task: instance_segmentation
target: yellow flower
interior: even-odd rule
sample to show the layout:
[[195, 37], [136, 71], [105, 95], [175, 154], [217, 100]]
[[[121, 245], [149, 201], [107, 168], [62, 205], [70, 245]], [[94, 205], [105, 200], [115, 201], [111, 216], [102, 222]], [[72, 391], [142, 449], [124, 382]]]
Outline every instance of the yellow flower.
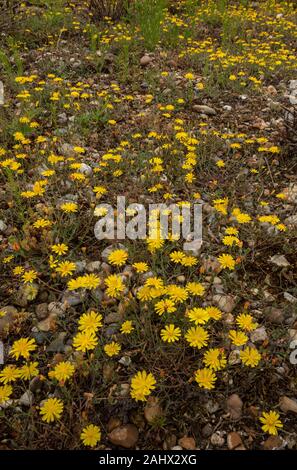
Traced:
[[60, 382], [64, 382], [71, 377], [74, 373], [75, 369], [73, 365], [68, 361], [61, 361], [55, 366], [53, 370], [48, 373], [50, 374], [48, 374], [50, 378], [54, 378]]
[[194, 74], [189, 72], [190, 73], [185, 74], [185, 78], [188, 80], [193, 80], [195, 78]]
[[28, 363], [23, 365], [19, 370], [20, 374], [20, 378], [24, 380], [31, 380], [31, 379], [39, 374], [38, 366], [38, 362], [30, 362]]
[[186, 286], [186, 288], [189, 293], [193, 295], [199, 296], [203, 296], [204, 292], [205, 294], [205, 289], [203, 285], [197, 282], [188, 282]]
[[255, 322], [254, 321], [253, 317], [249, 314], [242, 313], [236, 318], [236, 322], [241, 329], [243, 330], [250, 331], [248, 332], [252, 331], [257, 328], [258, 324]]
[[52, 246], [51, 249], [53, 252], [59, 255], [63, 255], [67, 253], [68, 249], [69, 249], [67, 245], [63, 243], [59, 244], [57, 244]]
[[15, 275], [19, 275], [23, 274], [24, 270], [24, 268], [20, 266], [18, 266], [13, 269], [13, 274]]
[[125, 289], [122, 279], [119, 275], [114, 274], [107, 277], [105, 280], [106, 288], [107, 286], [106, 293], [107, 295], [112, 298], [116, 298], [120, 297], [120, 296]]
[[188, 297], [188, 293], [186, 289], [182, 287], [173, 284], [168, 286], [167, 285], [166, 292], [168, 296], [169, 294], [170, 299], [174, 302], [184, 302]]
[[186, 255], [181, 251], [175, 251], [171, 253], [170, 256], [171, 261], [172, 261], [177, 264], [181, 263], [185, 257]]
[[76, 203], [72, 202], [67, 202], [63, 204], [60, 207], [63, 212], [69, 213], [73, 213], [77, 212], [78, 208], [78, 205]]
[[101, 439], [101, 432], [99, 427], [95, 425], [91, 424], [90, 424], [84, 428], [80, 436], [80, 437], [82, 441], [85, 446], [95, 447], [97, 443], [99, 443]]
[[276, 435], [278, 434], [278, 428], [282, 428], [284, 426], [283, 425], [280, 420], [280, 416], [277, 412], [273, 411], [268, 411], [270, 412], [263, 412], [261, 417], [259, 418], [261, 422], [263, 425], [262, 427], [263, 431], [269, 433], [267, 434]]
[[108, 257], [108, 259], [109, 263], [116, 266], [120, 266], [124, 265], [128, 258], [128, 254], [125, 250], [121, 249], [120, 249], [112, 251]]
[[222, 315], [222, 313], [219, 309], [219, 308], [213, 306], [209, 306], [204, 310], [206, 310], [211, 319], [217, 320], [221, 319]]
[[112, 342], [110, 343], [105, 345], [104, 348], [105, 353], [110, 357], [114, 357], [113, 356], [118, 354], [121, 349], [121, 347], [118, 343], [114, 342]]
[[37, 346], [34, 339], [25, 338], [21, 338], [13, 343], [12, 347], [9, 354], [13, 356], [15, 359], [19, 359], [19, 357], [23, 357], [26, 359], [28, 359], [30, 352], [35, 350]]
[[195, 380], [201, 388], [204, 388], [210, 390], [214, 388], [215, 386], [214, 384], [217, 379], [216, 376], [212, 370], [208, 368], [204, 368], [202, 369], [198, 369], [195, 373]]
[[149, 394], [151, 394], [151, 391], [155, 389], [156, 380], [152, 374], [145, 371], [140, 371], [131, 379], [131, 397], [138, 401], [146, 401]]
[[4, 386], [0, 386], [0, 405], [2, 405], [8, 401], [9, 401], [11, 395], [13, 391], [12, 387], [9, 385], [2, 385]]
[[20, 372], [19, 369], [17, 369], [15, 365], [9, 365], [5, 367], [4, 367], [0, 373], [0, 382], [4, 383], [5, 384], [16, 381], [20, 376]]
[[196, 347], [200, 349], [204, 346], [206, 346], [209, 338], [209, 336], [208, 332], [198, 325], [197, 327], [192, 327], [186, 332], [185, 337], [188, 342], [192, 347]]
[[240, 357], [243, 363], [247, 366], [253, 367], [257, 366], [261, 359], [261, 355], [257, 350], [256, 348], [252, 347], [248, 347], [241, 351], [240, 352]]
[[197, 307], [194, 307], [194, 308], [188, 311], [187, 314], [187, 315], [190, 320], [191, 321], [195, 323], [195, 325], [203, 324], [207, 323], [210, 318], [209, 314], [206, 309]]
[[80, 317], [80, 318], [78, 322], [79, 327], [78, 327], [80, 331], [84, 331], [90, 333], [94, 333], [94, 335], [103, 324], [102, 319], [103, 319], [102, 315], [94, 311], [89, 311], [91, 312], [85, 313]]
[[231, 330], [230, 329], [229, 336], [229, 337], [234, 345], [239, 346], [245, 345], [248, 340], [248, 338], [246, 334], [241, 331]]
[[176, 311], [176, 309], [174, 301], [170, 299], [164, 299], [157, 302], [154, 307], [156, 313], [161, 316], [162, 315], [166, 312], [167, 313], [172, 313]]
[[90, 333], [89, 331], [84, 331], [77, 333], [77, 334], [73, 339], [73, 346], [76, 350], [80, 351], [85, 352], [88, 350], [93, 350], [96, 346], [98, 342], [98, 340], [94, 333]]
[[137, 263], [133, 263], [133, 265], [132, 265], [138, 274], [139, 273], [143, 273], [148, 271], [149, 267], [148, 267], [147, 263], [143, 262], [135, 262]]
[[123, 334], [130, 334], [134, 329], [133, 325], [131, 320], [126, 320], [126, 321], [122, 323], [120, 331]]
[[238, 235], [239, 232], [237, 228], [233, 227], [228, 227], [225, 229], [225, 233], [228, 235], [234, 235], [234, 236]]
[[59, 263], [55, 270], [62, 276], [60, 277], [65, 277], [72, 274], [76, 269], [76, 264], [72, 262], [68, 261], [64, 261], [64, 262]]
[[235, 259], [231, 256], [233, 255], [226, 254], [222, 254], [217, 258], [222, 268], [227, 268], [231, 270], [234, 270], [235, 266]]
[[60, 418], [63, 411], [64, 406], [62, 401], [60, 399], [54, 398], [50, 398], [43, 402], [43, 403], [41, 407], [40, 408], [40, 413], [42, 416], [42, 420], [48, 423], [52, 422], [55, 420]]
[[30, 270], [26, 272], [22, 275], [22, 281], [23, 279], [24, 283], [31, 283], [37, 278], [37, 274], [35, 270]]
[[220, 370], [225, 367], [227, 362], [226, 359], [225, 353], [221, 350], [217, 348], [213, 349], [210, 349], [204, 353], [203, 362], [205, 366], [216, 371]]
[[180, 336], [181, 336], [181, 331], [179, 327], [175, 327], [175, 325], [173, 324], [168, 324], [170, 325], [166, 325], [164, 329], [161, 330], [161, 337], [164, 342], [168, 342], [169, 343], [173, 342], [178, 341]]

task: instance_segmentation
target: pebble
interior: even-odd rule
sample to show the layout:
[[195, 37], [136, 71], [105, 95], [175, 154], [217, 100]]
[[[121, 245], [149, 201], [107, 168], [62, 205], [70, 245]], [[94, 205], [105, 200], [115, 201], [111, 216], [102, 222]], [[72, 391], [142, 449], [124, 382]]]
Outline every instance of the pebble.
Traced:
[[0, 220], [0, 232], [4, 232], [6, 231], [8, 227], [7, 226], [3, 220]]
[[138, 430], [136, 426], [132, 424], [127, 424], [118, 427], [114, 429], [108, 434], [108, 438], [109, 440], [112, 444], [126, 448], [130, 448], [134, 447], [138, 439], [139, 435]]
[[217, 432], [213, 434], [212, 433], [210, 440], [212, 445], [219, 447], [222, 447], [225, 443], [225, 439], [222, 435], [220, 431]]
[[149, 397], [146, 403], [144, 410], [144, 416], [147, 422], [150, 424], [155, 422], [157, 418], [161, 417], [163, 415], [163, 411], [159, 403], [159, 401], [157, 397]]
[[63, 295], [62, 299], [62, 303], [63, 303], [65, 307], [74, 306], [76, 306], [82, 303], [86, 296], [86, 292], [84, 290], [80, 290], [80, 292], [70, 291], [66, 290]]
[[18, 402], [21, 405], [29, 407], [33, 404], [34, 398], [34, 396], [31, 390], [26, 390], [20, 398]]
[[142, 66], [146, 66], [150, 64], [153, 60], [154, 59], [147, 54], [146, 54], [142, 57], [141, 57], [140, 61], [140, 65]]
[[230, 414], [230, 418], [235, 421], [240, 419], [242, 415], [242, 411], [243, 403], [241, 399], [238, 394], [232, 394], [227, 400], [227, 410]]
[[89, 262], [86, 266], [86, 271], [90, 273], [92, 273], [96, 271], [99, 271], [101, 266], [101, 262], [99, 261], [91, 261], [93, 262]]
[[243, 445], [242, 440], [240, 435], [236, 432], [232, 432], [228, 434], [227, 439], [228, 450], [233, 450], [238, 449], [239, 445], [242, 449]]
[[35, 309], [35, 312], [38, 319], [41, 320], [45, 319], [48, 315], [48, 304], [46, 303], [40, 303], [42, 304], [38, 304]]
[[284, 255], [277, 254], [273, 256], [272, 256], [269, 261], [279, 267], [286, 267], [290, 266], [290, 264], [287, 259], [286, 259]]
[[297, 413], [297, 400], [290, 398], [286, 396], [284, 396], [280, 398], [279, 406], [283, 412], [288, 412], [290, 411], [294, 413]]
[[277, 308], [273, 307], [268, 307], [268, 308], [264, 310], [265, 317], [267, 320], [268, 321], [273, 324], [282, 324], [284, 320], [284, 315], [283, 311]]
[[253, 331], [251, 334], [251, 341], [254, 343], [261, 342], [265, 341], [268, 337], [266, 330], [264, 326], [261, 326]]
[[185, 436], [178, 440], [178, 444], [184, 449], [189, 450], [196, 450], [196, 443], [194, 438]]
[[235, 298], [231, 295], [227, 295], [217, 294], [213, 296], [213, 301], [216, 306], [221, 310], [226, 313], [231, 313], [234, 309], [236, 305], [236, 303]]
[[217, 113], [215, 109], [206, 105], [194, 105], [193, 108], [193, 110], [199, 113], [202, 113], [208, 115], [216, 115]]

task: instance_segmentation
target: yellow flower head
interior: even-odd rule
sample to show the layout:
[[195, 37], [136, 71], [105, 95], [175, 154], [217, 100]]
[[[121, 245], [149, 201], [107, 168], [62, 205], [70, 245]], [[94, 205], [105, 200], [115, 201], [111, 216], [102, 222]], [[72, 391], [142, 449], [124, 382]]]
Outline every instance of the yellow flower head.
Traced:
[[101, 438], [101, 432], [99, 427], [95, 425], [91, 424], [90, 424], [84, 428], [81, 433], [80, 437], [84, 445], [87, 446], [94, 447], [100, 442]]
[[42, 420], [48, 423], [55, 421], [55, 420], [60, 418], [63, 411], [64, 406], [62, 401], [60, 399], [54, 398], [50, 398], [43, 402], [43, 403], [41, 407], [40, 408], [40, 413], [42, 416]]

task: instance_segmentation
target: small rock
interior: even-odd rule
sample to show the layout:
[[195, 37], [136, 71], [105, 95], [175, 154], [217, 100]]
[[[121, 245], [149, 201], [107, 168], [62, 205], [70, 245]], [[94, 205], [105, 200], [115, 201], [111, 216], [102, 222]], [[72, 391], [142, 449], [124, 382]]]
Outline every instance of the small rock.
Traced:
[[210, 440], [212, 445], [216, 446], [221, 447], [225, 444], [225, 439], [222, 435], [221, 432], [217, 431], [216, 433], [212, 434]]
[[78, 273], [82, 273], [86, 270], [87, 262], [84, 260], [79, 260], [81, 261], [77, 261], [75, 262], [76, 268], [76, 272]]
[[65, 307], [74, 306], [81, 304], [86, 296], [86, 295], [85, 291], [81, 290], [80, 292], [66, 290], [63, 295], [62, 299], [62, 303], [63, 303]]
[[54, 314], [50, 314], [47, 318], [41, 321], [37, 324], [37, 329], [44, 332], [53, 331], [55, 330], [56, 326], [56, 320], [57, 316]]
[[196, 450], [196, 443], [194, 438], [185, 436], [178, 440], [178, 444], [184, 449], [189, 450]]
[[280, 407], [283, 412], [288, 412], [290, 411], [294, 413], [297, 413], [297, 400], [290, 398], [286, 396], [284, 396], [280, 398], [280, 402], [279, 403]]
[[286, 267], [290, 266], [290, 264], [287, 259], [286, 259], [284, 255], [281, 255], [277, 254], [273, 256], [272, 256], [269, 261], [279, 267]]
[[228, 358], [228, 363], [231, 365], [233, 365], [241, 363], [240, 352], [238, 349], [235, 349], [231, 351]]
[[297, 227], [297, 214], [293, 214], [295, 215], [290, 216], [284, 220], [285, 224], [286, 225], [290, 228], [294, 228]]
[[159, 402], [158, 398], [154, 397], [149, 397], [147, 401], [146, 405], [144, 409], [144, 414], [145, 418], [148, 423], [154, 423], [157, 419], [163, 415], [163, 411], [159, 403]]
[[265, 341], [268, 337], [266, 330], [264, 326], [262, 326], [258, 328], [251, 333], [251, 341], [254, 343], [261, 342]]
[[213, 296], [213, 301], [216, 306], [221, 310], [226, 313], [231, 313], [234, 309], [236, 305], [236, 303], [235, 298], [231, 295], [227, 295], [217, 294]]
[[108, 422], [107, 425], [107, 430], [109, 433], [115, 429], [116, 428], [120, 427], [122, 423], [120, 418], [116, 417], [111, 417]]
[[270, 307], [266, 309], [265, 308], [264, 313], [266, 318], [270, 323], [277, 324], [282, 324], [284, 320], [284, 315], [283, 311], [277, 308], [273, 307]]
[[18, 402], [19, 404], [24, 406], [29, 407], [33, 404], [34, 396], [31, 390], [28, 390], [24, 392], [24, 393], [20, 398]]
[[181, 446], [177, 445], [178, 446], [174, 446], [170, 449], [173, 450], [183, 450], [183, 448]]
[[240, 419], [242, 414], [242, 411], [243, 403], [241, 399], [238, 394], [232, 394], [227, 400], [227, 410], [230, 414], [230, 418], [235, 421]]
[[132, 361], [130, 356], [123, 356], [123, 358], [122, 356], [118, 362], [126, 367], [129, 367], [130, 366]]
[[212, 108], [206, 105], [194, 105], [193, 108], [193, 110], [199, 113], [202, 113], [208, 115], [215, 115], [217, 114], [215, 110], [215, 109]]
[[294, 341], [297, 340], [297, 329], [289, 329], [288, 332], [289, 337], [290, 341]]
[[285, 292], [284, 291], [284, 295], [283, 293], [285, 300], [289, 301], [289, 302], [294, 304], [297, 303], [297, 298], [290, 294], [291, 293]]
[[91, 176], [92, 172], [93, 172], [92, 168], [88, 165], [84, 163], [81, 163], [81, 165], [78, 171], [81, 173], [86, 175], [87, 176]]
[[92, 273], [100, 270], [101, 264], [101, 262], [99, 261], [92, 261], [94, 262], [89, 262], [86, 267], [86, 271], [90, 273]]
[[146, 66], [150, 64], [153, 60], [149, 55], [145, 54], [142, 58], [141, 56], [140, 63], [141, 66]]
[[284, 447], [284, 442], [281, 438], [280, 436], [275, 436], [271, 435], [263, 444], [263, 448], [266, 450], [279, 450]]
[[35, 310], [37, 318], [40, 320], [41, 320], [45, 319], [48, 315], [48, 304], [46, 303], [42, 303], [37, 305]]
[[126, 448], [130, 448], [134, 447], [138, 439], [139, 434], [136, 426], [132, 424], [126, 424], [128, 425], [123, 425], [118, 427], [114, 429], [108, 434], [108, 438], [109, 440], [112, 444]]
[[237, 432], [232, 432], [228, 434], [227, 439], [228, 450], [233, 450], [239, 447], [240, 446], [242, 447], [243, 445], [241, 437]]
[[4, 232], [6, 231], [8, 227], [7, 226], [2, 219], [1, 221], [0, 219], [0, 232]]
[[48, 304], [48, 310], [49, 314], [53, 314], [57, 316], [63, 316], [66, 310], [66, 306], [63, 303], [59, 302], [52, 302]]
[[277, 95], [277, 91], [275, 87], [273, 85], [269, 85], [267, 88], [268, 95], [269, 94], [273, 96]]

